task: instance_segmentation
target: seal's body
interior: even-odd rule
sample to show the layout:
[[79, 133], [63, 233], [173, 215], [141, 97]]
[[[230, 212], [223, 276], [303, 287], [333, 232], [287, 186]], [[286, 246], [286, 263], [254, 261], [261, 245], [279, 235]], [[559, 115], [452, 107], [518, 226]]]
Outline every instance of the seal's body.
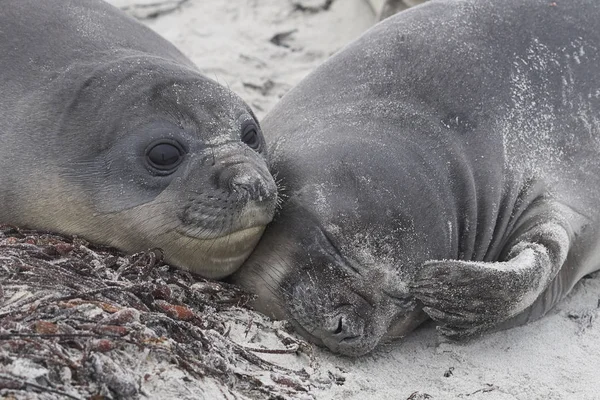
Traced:
[[322, 65], [280, 101], [262, 123], [271, 146], [272, 166], [287, 189], [287, 201], [246, 264], [234, 275], [235, 281], [260, 294], [256, 306], [275, 317], [288, 318], [308, 337], [344, 354], [357, 355], [370, 351], [384, 336], [403, 336], [429, 316], [439, 322], [442, 332], [452, 337], [463, 337], [487, 330], [523, 323], [542, 316], [585, 275], [600, 268], [600, 7], [595, 0], [578, 0], [552, 3], [544, 0], [431, 1], [385, 20]]
[[250, 253], [275, 211], [276, 188], [263, 155], [264, 142], [256, 121], [248, 106], [231, 92], [201, 75], [190, 61], [168, 42], [115, 8], [99, 0], [64, 0], [49, 2], [30, 0], [7, 0], [0, 9], [0, 222], [83, 236], [89, 240], [133, 252], [155, 247], [162, 247], [167, 261], [208, 277], [222, 277], [236, 269]]

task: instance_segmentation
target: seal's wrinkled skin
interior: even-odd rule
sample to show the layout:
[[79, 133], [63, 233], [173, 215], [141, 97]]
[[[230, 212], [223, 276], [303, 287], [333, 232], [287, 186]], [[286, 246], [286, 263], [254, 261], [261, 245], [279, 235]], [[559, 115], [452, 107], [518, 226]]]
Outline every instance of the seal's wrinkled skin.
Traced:
[[553, 3], [543, 0], [431, 1], [385, 20], [322, 65], [289, 93], [262, 122], [271, 146], [272, 165], [286, 188], [287, 201], [246, 264], [234, 276], [234, 280], [259, 294], [255, 307], [277, 318], [289, 318], [305, 336], [347, 356], [370, 352], [383, 338], [404, 336], [429, 316], [438, 322], [442, 333], [457, 338], [524, 323], [543, 315], [584, 276], [600, 267], [600, 8], [595, 0], [577, 0]]
[[10, 0], [2, 2], [0, 12], [0, 222], [82, 236], [89, 240], [131, 252], [161, 247], [168, 262], [210, 278], [224, 277], [237, 269], [253, 249], [274, 212], [277, 198], [275, 183], [267, 169], [262, 134], [249, 107], [230, 91], [201, 75], [193, 64], [168, 42], [115, 8], [99, 0], [65, 0], [46, 2], [31, 0]]

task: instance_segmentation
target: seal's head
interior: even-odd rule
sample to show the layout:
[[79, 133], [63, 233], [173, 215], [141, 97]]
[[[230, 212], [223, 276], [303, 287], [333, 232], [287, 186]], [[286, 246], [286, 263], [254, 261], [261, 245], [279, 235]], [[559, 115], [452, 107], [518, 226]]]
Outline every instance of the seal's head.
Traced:
[[317, 220], [297, 208], [284, 211], [267, 230], [256, 250], [242, 267], [233, 276], [232, 280], [258, 295], [253, 305], [258, 310], [277, 319], [285, 319], [291, 322], [297, 331], [311, 341], [324, 346], [335, 352], [350, 356], [359, 356], [369, 352], [386, 337], [390, 339], [402, 337], [426, 319], [418, 302], [408, 294], [400, 272], [393, 266], [373, 258], [371, 251], [377, 247], [375, 235], [367, 234], [363, 237], [355, 234], [351, 244], [343, 239], [341, 232], [336, 229], [329, 230]]
[[[404, 171], [403, 164], [412, 165], [415, 160], [403, 160], [397, 156], [397, 149], [360, 138], [351, 126], [336, 124], [329, 133], [324, 129], [310, 135], [297, 131], [274, 142], [272, 158], [273, 168], [282, 180], [285, 198], [283, 205], [249, 259], [233, 276], [232, 280], [258, 295], [253, 307], [277, 319], [287, 319], [307, 338], [336, 352], [351, 356], [358, 356], [369, 352], [384, 339], [404, 336], [427, 318], [420, 304], [408, 291], [412, 275], [425, 260], [436, 257], [441, 246], [430, 243], [437, 235], [436, 229], [445, 232], [431, 216], [428, 193], [419, 189], [420, 183], [413, 177], [423, 171], [404, 172], [410, 177], [403, 178], [387, 168], [392, 165], [401, 166], [393, 170]], [[272, 129], [273, 119], [263, 121]]]
[[[273, 216], [277, 200], [277, 187], [267, 168], [264, 141], [258, 122], [246, 104], [229, 90], [201, 75], [191, 67], [157, 57], [128, 55], [116, 58], [114, 54], [109, 62], [90, 65], [73, 65], [72, 69], [59, 73], [51, 84], [57, 88], [43, 90], [48, 96], [47, 118], [56, 122], [43, 140], [39, 135], [23, 134], [15, 153], [37, 167], [18, 191], [23, 195], [8, 209], [9, 222], [45, 229], [80, 235], [90, 240], [132, 252], [158, 247], [163, 249], [167, 262], [210, 278], [221, 278], [235, 271], [248, 256]], [[23, 130], [40, 130], [34, 124], [43, 116], [37, 115]]]

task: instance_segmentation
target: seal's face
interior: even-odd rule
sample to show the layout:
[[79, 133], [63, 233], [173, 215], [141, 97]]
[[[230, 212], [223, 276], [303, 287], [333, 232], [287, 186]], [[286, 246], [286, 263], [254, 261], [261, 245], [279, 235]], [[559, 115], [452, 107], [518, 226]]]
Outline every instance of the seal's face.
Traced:
[[402, 337], [423, 321], [425, 317], [418, 302], [408, 294], [408, 289], [403, 282], [407, 281], [405, 274], [390, 262], [394, 252], [390, 249], [378, 248], [381, 238], [375, 231], [365, 235], [357, 235], [354, 226], [343, 227], [325, 223], [291, 199], [284, 204], [282, 212], [268, 228], [263, 238], [244, 266], [233, 277], [234, 281], [258, 294], [254, 307], [276, 318], [290, 320], [299, 332], [313, 342], [323, 345], [335, 352], [351, 356], [357, 356], [370, 352], [385, 336]]
[[403, 337], [426, 319], [420, 303], [408, 294], [407, 283], [420, 260], [412, 257], [419, 247], [410, 218], [392, 217], [370, 196], [378, 197], [377, 191], [353, 190], [345, 184], [334, 185], [328, 181], [324, 189], [307, 186], [287, 199], [273, 222], [267, 229], [255, 251], [240, 270], [233, 275], [233, 280], [258, 295], [254, 307], [276, 318], [290, 320], [298, 331], [312, 341], [325, 346], [335, 352], [351, 356], [366, 354], [385, 338]]
[[[78, 84], [79, 91], [63, 114], [61, 125], [60, 148], [64, 150], [59, 174], [69, 188], [74, 184], [87, 196], [86, 201], [76, 204], [73, 212], [81, 211], [81, 217], [70, 225], [68, 231], [78, 233], [91, 240], [112, 245], [131, 252], [155, 247], [162, 248], [168, 262], [210, 278], [224, 277], [238, 268], [251, 252], [274, 213], [277, 200], [277, 187], [267, 168], [264, 150], [265, 144], [259, 125], [248, 107], [230, 91], [196, 73], [177, 66], [157, 64], [156, 60], [125, 60], [102, 71], [97, 71], [84, 82]], [[83, 141], [77, 137], [83, 130], [94, 133], [97, 139]]]

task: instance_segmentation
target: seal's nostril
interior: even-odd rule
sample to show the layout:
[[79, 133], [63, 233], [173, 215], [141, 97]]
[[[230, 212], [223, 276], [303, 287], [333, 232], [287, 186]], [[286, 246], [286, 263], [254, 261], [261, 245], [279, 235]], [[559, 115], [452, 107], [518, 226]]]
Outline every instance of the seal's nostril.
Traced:
[[331, 337], [336, 341], [340, 343], [350, 341], [355, 338], [360, 337], [360, 330], [357, 330], [355, 325], [354, 328], [350, 322], [350, 324], [346, 323], [344, 316], [341, 316], [337, 321], [337, 325], [335, 330], [330, 330], [327, 335]]
[[333, 333], [337, 335], [338, 334], [342, 333], [343, 327], [343, 322], [341, 316], [339, 319], [337, 328]]
[[250, 193], [254, 190], [253, 187], [255, 186], [256, 178], [250, 175], [244, 171], [236, 170], [235, 169], [223, 175], [223, 177], [228, 188], [231, 192], [244, 193]]
[[231, 182], [230, 186], [230, 190], [239, 194], [243, 195], [247, 195], [250, 199], [254, 200], [258, 200], [262, 195], [262, 189], [261, 191], [262, 184], [260, 180], [258, 179], [251, 180], [242, 178], [243, 179], [235, 179]]

